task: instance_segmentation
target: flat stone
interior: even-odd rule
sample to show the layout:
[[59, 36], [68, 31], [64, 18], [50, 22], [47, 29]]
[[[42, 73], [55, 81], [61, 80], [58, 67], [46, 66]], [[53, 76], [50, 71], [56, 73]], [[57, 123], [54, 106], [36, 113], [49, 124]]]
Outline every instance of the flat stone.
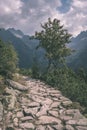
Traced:
[[23, 112], [19, 111], [19, 113], [18, 111], [16, 116], [19, 118], [23, 117]]
[[[4, 117], [3, 114], [3, 106], [1, 98], [0, 101], [0, 130], [5, 129], [4, 127], [3, 129], [3, 121], [5, 121], [6, 126], [7, 126], [13, 130], [37, 130], [80, 130], [87, 130], [87, 119], [82, 115], [78, 109], [71, 109], [71, 106], [69, 109], [69, 107], [72, 103], [72, 101], [67, 98], [63, 96], [62, 96], [61, 92], [37, 80], [29, 78], [30, 79], [27, 78], [25, 82], [26, 82], [27, 86], [25, 86], [11, 80], [8, 81], [9, 87], [5, 87], [7, 88], [5, 98], [6, 96], [6, 101], [8, 108], [4, 107]], [[9, 109], [9, 108], [13, 108], [14, 109]]]
[[57, 102], [58, 101], [59, 103], [59, 99], [55, 97], [52, 97], [52, 100]]
[[44, 97], [39, 97], [41, 96], [29, 94], [28, 96], [30, 100], [34, 101], [35, 102], [42, 103], [43, 100], [44, 102]]
[[36, 115], [38, 117], [43, 115], [47, 115], [47, 111], [49, 110], [49, 106], [45, 104], [45, 105], [42, 106], [40, 110]]
[[20, 101], [22, 105], [23, 105], [27, 106], [30, 102], [31, 101], [27, 98], [26, 97], [22, 97]]
[[60, 104], [60, 102], [53, 102], [50, 107], [51, 108], [57, 108]]
[[3, 106], [1, 102], [0, 103], [0, 121], [2, 121], [3, 115]]
[[27, 121], [33, 120], [33, 117], [31, 116], [26, 116], [19, 119], [24, 122]]
[[66, 127], [66, 130], [76, 130], [70, 125], [66, 125], [65, 129]]
[[25, 86], [20, 84], [17, 82], [13, 81], [9, 79], [7, 79], [8, 84], [13, 88], [21, 91], [25, 91], [28, 90], [28, 87]]
[[50, 110], [49, 109], [48, 114], [55, 117], [59, 117], [58, 111]]
[[66, 114], [72, 116], [74, 120], [75, 119], [80, 119], [85, 117], [80, 113], [81, 112], [77, 109], [68, 109], [70, 110], [66, 110]]
[[67, 115], [73, 115], [73, 114], [78, 112], [80, 110], [76, 109], [69, 109], [65, 111]]
[[77, 125], [87, 126], [87, 119], [86, 118], [84, 119], [80, 119], [77, 123]]
[[63, 101], [72, 101], [67, 98], [61, 95], [60, 100]]
[[87, 127], [81, 126], [76, 126], [76, 129], [79, 130], [87, 130]]
[[19, 124], [19, 127], [25, 129], [34, 129], [36, 127], [31, 123], [26, 123], [28, 122]]
[[46, 130], [54, 130], [51, 126], [47, 125], [46, 128]]
[[15, 107], [16, 102], [17, 104], [17, 100], [16, 95], [12, 94], [13, 95], [10, 95], [9, 99], [9, 103], [8, 108], [9, 110], [13, 110]]
[[68, 100], [70, 101], [64, 101], [62, 102], [63, 106], [66, 106], [64, 107], [71, 105], [72, 103], [72, 101]]
[[70, 120], [66, 122], [66, 124], [71, 125], [77, 125], [77, 120]]
[[51, 116], [43, 116], [39, 117], [38, 121], [36, 121], [36, 124], [48, 125], [50, 124], [54, 125], [52, 124], [56, 125], [54, 124], [60, 124], [61, 122], [62, 121], [58, 119]]
[[36, 114], [38, 111], [38, 107], [34, 107], [36, 108], [24, 108], [24, 115], [27, 116], [31, 116], [32, 114], [32, 116], [36, 115]]
[[59, 119], [66, 121], [73, 119], [72, 116], [68, 116], [64, 115], [59, 117], [61, 118]]
[[55, 128], [52, 130], [64, 130], [64, 128], [62, 124], [58, 124], [56, 125], [52, 125], [52, 128]]
[[50, 105], [51, 105], [53, 101], [51, 99], [47, 98], [40, 104], [45, 105], [43, 104]]
[[41, 104], [36, 102], [32, 102], [28, 104], [27, 103], [28, 107], [39, 107], [40, 105]]
[[18, 125], [18, 118], [14, 118], [13, 123], [14, 121], [14, 126], [17, 127]]
[[45, 126], [44, 126], [41, 125], [37, 126], [35, 130], [47, 130], [45, 128], [47, 127]]
[[83, 119], [84, 117], [80, 112], [78, 109], [77, 111], [73, 113], [73, 119]]
[[60, 94], [61, 92], [57, 90], [53, 89], [55, 90], [49, 90], [47, 91], [51, 94]]

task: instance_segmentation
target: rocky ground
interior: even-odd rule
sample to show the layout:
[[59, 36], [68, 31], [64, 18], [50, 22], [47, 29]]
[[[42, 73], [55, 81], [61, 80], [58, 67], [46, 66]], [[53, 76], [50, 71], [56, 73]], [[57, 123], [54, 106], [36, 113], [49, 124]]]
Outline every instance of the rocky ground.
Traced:
[[24, 79], [26, 83], [26, 85], [22, 85], [16, 82], [9, 80], [7, 80], [8, 84], [8, 86], [5, 90], [5, 94], [0, 97], [0, 130], [87, 130], [87, 118], [86, 118], [82, 115], [78, 109], [73, 109], [70, 107], [72, 103], [72, 101], [62, 95], [61, 92], [53, 88], [52, 88], [44, 83], [40, 82], [39, 80], [35, 80], [24, 77]]

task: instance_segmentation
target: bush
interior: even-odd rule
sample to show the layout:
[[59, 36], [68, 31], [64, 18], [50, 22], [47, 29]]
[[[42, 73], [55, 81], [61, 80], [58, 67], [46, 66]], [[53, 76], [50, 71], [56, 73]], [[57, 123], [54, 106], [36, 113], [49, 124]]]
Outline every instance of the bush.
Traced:
[[13, 73], [17, 72], [16, 71], [16, 70], [18, 63], [18, 59], [17, 54], [14, 49], [14, 47], [10, 44], [6, 44], [2, 41], [0, 39], [0, 74], [4, 76], [4, 77], [8, 77], [11, 78]]

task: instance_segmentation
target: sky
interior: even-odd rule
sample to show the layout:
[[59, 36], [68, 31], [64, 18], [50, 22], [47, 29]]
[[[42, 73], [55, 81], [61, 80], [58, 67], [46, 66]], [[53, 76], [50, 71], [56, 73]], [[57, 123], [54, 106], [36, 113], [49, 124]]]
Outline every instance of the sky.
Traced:
[[64, 25], [64, 28], [68, 29], [68, 32], [72, 34], [74, 36], [78, 35], [81, 31], [86, 30], [87, 30], [87, 0], [0, 0], [0, 28], [13, 28], [22, 30], [25, 34], [32, 35], [36, 32], [34, 31], [40, 31], [41, 29], [40, 25], [42, 22], [42, 24], [47, 21], [49, 17], [52, 19], [56, 18], [60, 20], [61, 25]]

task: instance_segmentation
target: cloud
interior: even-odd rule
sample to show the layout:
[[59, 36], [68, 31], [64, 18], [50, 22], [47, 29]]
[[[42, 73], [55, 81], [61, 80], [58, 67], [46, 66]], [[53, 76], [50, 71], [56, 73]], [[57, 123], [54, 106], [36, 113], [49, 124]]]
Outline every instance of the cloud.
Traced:
[[74, 0], [73, 1], [69, 11], [65, 14], [64, 13], [62, 18], [61, 18], [65, 25], [72, 34], [76, 35], [83, 30], [86, 30], [87, 28], [87, 8], [86, 10], [87, 6], [86, 8], [87, 2], [86, 0], [81, 1], [83, 0], [76, 0], [78, 1]]
[[20, 0], [14, 0], [16, 1], [12, 0], [1, 0], [0, 3], [0, 27], [9, 27], [16, 24], [14, 23], [17, 23], [18, 17], [19, 17], [21, 13], [21, 9], [22, 3]]
[[87, 0], [51, 0], [14, 0], [1, 0], [0, 3], [0, 27], [6, 27], [4, 28], [12, 27], [20, 29], [25, 33], [30, 34], [35, 34], [33, 33], [37, 30], [40, 30], [40, 23], [45, 23], [43, 22], [47, 21], [48, 17], [55, 18], [57, 18], [61, 20], [61, 24], [64, 24], [64, 28], [65, 26], [72, 34], [77, 35], [80, 31], [85, 30], [87, 29], [87, 11], [86, 7], [87, 3]]

